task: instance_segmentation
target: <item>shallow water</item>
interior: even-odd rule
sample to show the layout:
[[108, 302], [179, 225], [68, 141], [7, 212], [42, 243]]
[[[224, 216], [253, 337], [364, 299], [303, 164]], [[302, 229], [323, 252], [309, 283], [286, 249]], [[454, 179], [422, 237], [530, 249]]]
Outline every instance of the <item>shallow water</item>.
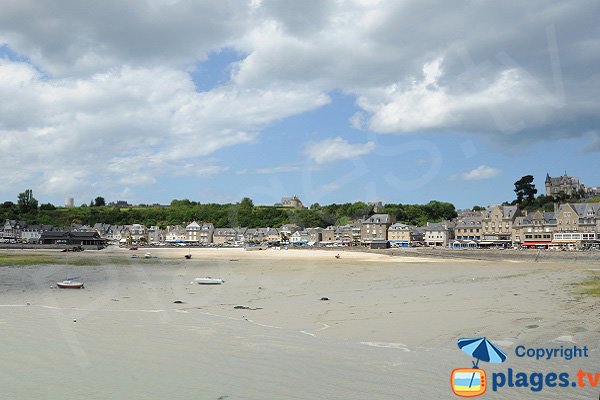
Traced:
[[[382, 399], [453, 398], [449, 385], [450, 371], [458, 367], [469, 367], [471, 360], [456, 348], [455, 339], [447, 332], [438, 332], [449, 337], [428, 346], [400, 342], [403, 323], [397, 319], [392, 325], [397, 332], [382, 336], [376, 329], [378, 320], [360, 322], [360, 334], [322, 325], [301, 329], [299, 321], [319, 307], [342, 307], [333, 301], [309, 303], [304, 294], [311, 300], [326, 287], [332, 299], [349, 295], [341, 289], [357, 289], [347, 281], [332, 283], [323, 265], [290, 264], [286, 268], [295, 269], [295, 277], [271, 271], [267, 262], [233, 264], [200, 260], [195, 264], [177, 262], [161, 263], [136, 263], [129, 266], [73, 267], [49, 266], [0, 269], [0, 355], [0, 385], [4, 398], [13, 399], [133, 399]], [[485, 365], [488, 374], [512, 368], [529, 372], [575, 372], [580, 368], [600, 371], [599, 353], [595, 350], [588, 359], [548, 362], [515, 358], [511, 353], [506, 365]], [[596, 398], [600, 389], [547, 389], [537, 394], [526, 388], [503, 389], [496, 392], [489, 391], [484, 396], [491, 399]], [[51, 290], [52, 283], [70, 274], [81, 274], [86, 282], [86, 290]], [[207, 288], [189, 284], [191, 277], [208, 275], [225, 277], [227, 286]], [[265, 307], [265, 311], [233, 310], [232, 306], [243, 300]], [[436, 271], [423, 271], [423, 283], [417, 280], [408, 286], [418, 286], [438, 275]], [[457, 277], [450, 276], [435, 282], [438, 287]], [[362, 273], [345, 264], [345, 274]], [[329, 283], [311, 286], [305, 284], [323, 279]], [[427, 326], [432, 315], [423, 315], [422, 326]], [[534, 342], [535, 336], [510, 340]], [[410, 266], [405, 266], [404, 277], [411, 275]], [[373, 337], [369, 337], [369, 324], [373, 324]], [[296, 307], [305, 300], [306, 310]], [[173, 304], [179, 298], [186, 304]], [[294, 306], [282, 302], [289, 298]], [[257, 282], [265, 287], [257, 290]]]

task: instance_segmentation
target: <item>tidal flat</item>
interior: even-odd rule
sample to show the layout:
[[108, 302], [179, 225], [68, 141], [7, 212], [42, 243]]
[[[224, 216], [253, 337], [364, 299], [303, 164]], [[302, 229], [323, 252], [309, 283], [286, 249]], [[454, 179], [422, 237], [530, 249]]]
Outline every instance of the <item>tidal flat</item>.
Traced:
[[[241, 399], [347, 399], [450, 398], [449, 375], [454, 368], [470, 367], [472, 359], [457, 349], [457, 338], [486, 336], [509, 355], [505, 364], [485, 364], [488, 374], [510, 368], [523, 371], [559, 371], [596, 370], [600, 362], [598, 347], [600, 316], [597, 297], [580, 294], [580, 283], [589, 280], [597, 265], [393, 257], [375, 254], [341, 252], [338, 260], [332, 252], [271, 250], [248, 252], [238, 249], [148, 249], [156, 259], [131, 258], [132, 250], [109, 249], [97, 252], [70, 253], [8, 254], [14, 260], [43, 260], [52, 262], [0, 268], [0, 327], [2, 331], [0, 380], [5, 398], [52, 399], [160, 398]], [[544, 363], [514, 356], [515, 346], [576, 346], [588, 346], [591, 357], [574, 361], [557, 360]], [[538, 399], [540, 394], [523, 388], [486, 393], [486, 399]], [[560, 388], [546, 388], [543, 395], [574, 399], [589, 399], [594, 393], [590, 387], [566, 392]], [[85, 290], [60, 290], [54, 285], [66, 276], [80, 276], [85, 282]], [[194, 283], [194, 278], [209, 276], [225, 279], [222, 285], [204, 286]], [[194, 256], [188, 261], [182, 256], [190, 251]]]

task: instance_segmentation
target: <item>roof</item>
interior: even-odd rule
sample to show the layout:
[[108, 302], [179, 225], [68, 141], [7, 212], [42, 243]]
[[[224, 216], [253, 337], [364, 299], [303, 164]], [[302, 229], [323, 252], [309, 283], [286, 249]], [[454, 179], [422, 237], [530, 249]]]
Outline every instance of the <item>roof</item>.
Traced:
[[370, 217], [366, 219], [363, 223], [373, 223], [390, 224], [392, 223], [392, 219], [390, 215], [388, 214], [375, 214]]
[[[544, 224], [556, 224], [555, 212], [547, 212], [535, 211], [537, 212], [530, 213], [526, 216], [521, 219], [519, 219], [519, 223], [523, 225], [530, 225], [534, 224], [534, 221], [537, 220], [544, 221]], [[517, 220], [514, 221], [517, 222]]]
[[549, 183], [554, 186], [555, 185], [559, 185], [563, 184], [574, 185], [572, 184], [578, 185], [579, 183], [579, 179], [578, 177], [570, 176], [565, 175], [557, 177], [550, 177], [548, 173], [545, 182]]
[[70, 236], [76, 238], [99, 238], [99, 237], [98, 233], [94, 231], [95, 232], [69, 232]]
[[498, 208], [499, 208], [502, 214], [502, 219], [511, 219], [517, 214], [518, 210], [518, 206], [514, 205], [515, 206], [501, 205], [496, 205], [496, 206], [492, 206], [487, 208], [484, 214], [484, 219], [489, 219], [491, 214], [497, 206]]
[[596, 216], [600, 214], [600, 203], [567, 203], [561, 204], [558, 208], [558, 213], [561, 213], [568, 205], [576, 212], [579, 217]]
[[510, 219], [515, 216], [515, 215], [518, 210], [518, 206], [503, 206], [503, 210], [502, 208], [503, 214], [503, 219]]
[[440, 224], [430, 224], [429, 226], [425, 227], [425, 231], [449, 231], [449, 229], [447, 226]]
[[410, 226], [400, 223], [394, 223], [387, 229], [390, 230], [410, 230]]
[[89, 239], [100, 239], [100, 238], [97, 232], [90, 232], [68, 231], [45, 231], [47, 232], [42, 232], [41, 237], [43, 239], [64, 239], [68, 238]]
[[468, 216], [470, 217], [466, 217], [459, 219], [456, 223], [456, 228], [464, 228], [481, 227], [482, 223], [482, 216]]
[[214, 236], [227, 236], [236, 235], [237, 233], [237, 231], [235, 229], [231, 228], [221, 228], [214, 231]]

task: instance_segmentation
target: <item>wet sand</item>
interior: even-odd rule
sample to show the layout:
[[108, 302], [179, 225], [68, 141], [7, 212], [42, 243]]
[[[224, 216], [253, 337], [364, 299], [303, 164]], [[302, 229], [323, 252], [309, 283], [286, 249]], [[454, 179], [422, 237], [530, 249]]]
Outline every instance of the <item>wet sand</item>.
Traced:
[[[356, 399], [441, 398], [452, 398], [448, 382], [451, 369], [470, 366], [471, 359], [456, 349], [456, 338], [486, 336], [507, 350], [511, 367], [534, 371], [563, 369], [575, 373], [581, 366], [598, 371], [600, 319], [597, 299], [579, 296], [574, 284], [588, 278], [590, 269], [600, 269], [600, 264], [535, 263], [393, 257], [378, 254], [341, 252], [339, 260], [329, 251], [245, 251], [238, 249], [148, 249], [157, 259], [131, 259], [131, 250], [113, 249], [73, 256], [100, 257], [107, 265], [87, 266], [56, 265], [0, 268], [0, 328], [3, 332], [0, 383], [7, 398], [74, 399], [134, 398], [211, 399]], [[516, 344], [566, 346], [576, 344], [594, 349], [588, 359], [546, 363], [514, 357]], [[67, 275], [82, 275], [87, 288], [82, 290], [61, 290], [50, 287]], [[585, 399], [594, 391], [583, 389], [566, 393], [557, 388], [541, 392], [546, 397]], [[539, 398], [541, 394], [524, 389], [485, 394], [487, 398]], [[195, 277], [221, 277], [227, 282], [219, 286], [203, 286], [192, 283]], [[487, 365], [489, 371], [506, 369], [506, 365]], [[129, 260], [123, 264], [110, 264], [116, 258]], [[182, 259], [191, 250], [192, 260]]]

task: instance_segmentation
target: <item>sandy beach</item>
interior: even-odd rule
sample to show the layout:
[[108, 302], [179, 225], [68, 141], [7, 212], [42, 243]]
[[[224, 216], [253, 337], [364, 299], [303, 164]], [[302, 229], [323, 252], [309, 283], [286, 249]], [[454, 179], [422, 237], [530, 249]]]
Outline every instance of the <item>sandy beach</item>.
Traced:
[[[9, 398], [77, 399], [136, 398], [267, 399], [365, 399], [420, 398], [424, 392], [431, 398], [450, 398], [449, 373], [455, 367], [469, 367], [471, 359], [457, 349], [456, 340], [460, 337], [486, 336], [505, 349], [514, 368], [538, 370], [599, 366], [600, 313], [597, 298], [581, 296], [576, 285], [600, 268], [600, 263], [489, 261], [427, 257], [395, 257], [374, 253], [289, 250], [245, 251], [241, 249], [138, 249], [139, 257], [148, 251], [157, 259], [131, 258], [133, 251], [111, 247], [103, 251], [68, 254], [63, 257], [91, 257], [102, 261], [95, 265], [78, 266], [66, 264], [0, 268], [0, 328], [3, 332], [0, 383]], [[529, 346], [578, 344], [593, 349], [589, 358], [568, 362], [543, 363], [513, 357], [514, 347], [519, 344]], [[60, 290], [52, 287], [67, 275], [81, 275], [87, 288], [81, 290]], [[540, 395], [524, 388], [518, 391], [490, 392], [486, 397], [537, 399]], [[222, 286], [202, 286], [193, 282], [196, 277], [214, 276], [226, 280]], [[569, 392], [569, 399], [590, 399], [591, 388]], [[80, 383], [74, 392], [63, 393], [64, 381]], [[23, 388], [24, 379], [37, 382], [36, 388]], [[542, 392], [560, 396], [558, 388]], [[490, 371], [506, 367], [490, 365]], [[192, 253], [190, 261], [182, 255]]]

